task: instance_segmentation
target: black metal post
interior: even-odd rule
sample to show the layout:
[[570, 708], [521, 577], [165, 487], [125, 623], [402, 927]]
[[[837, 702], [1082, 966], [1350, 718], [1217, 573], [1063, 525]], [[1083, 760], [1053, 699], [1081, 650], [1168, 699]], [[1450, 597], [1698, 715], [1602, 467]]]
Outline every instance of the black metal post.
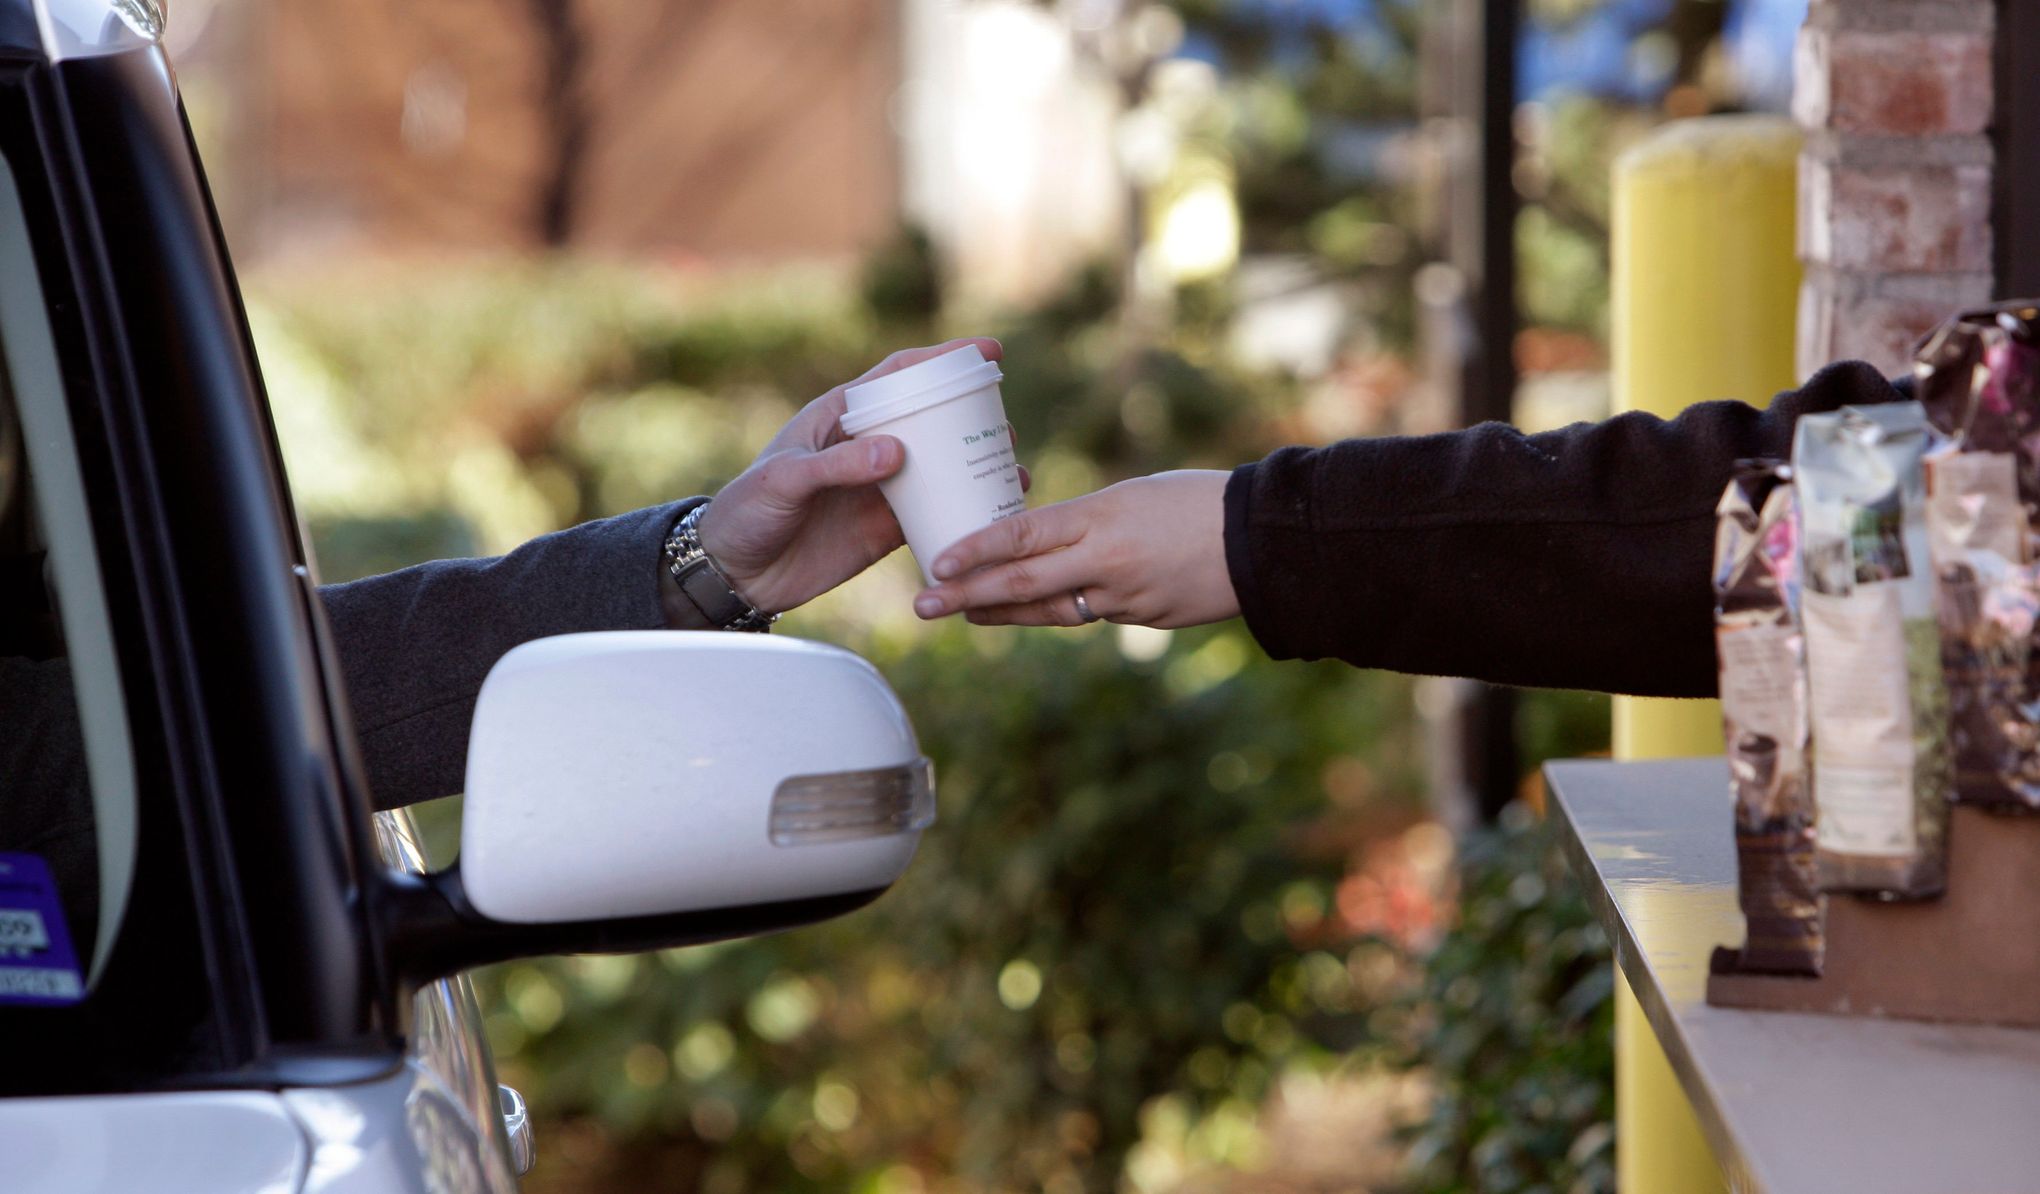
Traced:
[[[1425, 9], [1420, 68], [1423, 140], [1428, 156], [1425, 241], [1432, 264], [1418, 277], [1420, 351], [1431, 405], [1410, 413], [1424, 429], [1510, 419], [1517, 380], [1512, 350], [1518, 323], [1514, 232], [1517, 216], [1514, 116], [1520, 0], [1447, 0]], [[1461, 681], [1428, 681], [1424, 703], [1435, 798], [1448, 821], [1491, 820], [1516, 794], [1519, 761], [1515, 741], [1516, 699], [1511, 690]]]
[[[1515, 178], [1516, 51], [1520, 17], [1518, 0], [1479, 0], [1481, 70], [1477, 81], [1478, 197], [1477, 264], [1474, 274], [1474, 347], [1464, 378], [1461, 415], [1465, 424], [1511, 420], [1518, 379], [1513, 350], [1518, 324], [1515, 230], [1519, 209]], [[1492, 819], [1514, 797], [1519, 776], [1515, 732], [1516, 697], [1513, 690], [1489, 686], [1468, 706], [1468, 778], [1483, 818]]]
[[1463, 414], [1469, 424], [1491, 420], [1507, 421], [1512, 415], [1517, 378], [1512, 347], [1517, 330], [1515, 230], [1519, 208], [1514, 178], [1516, 141], [1514, 127], [1518, 9], [1516, 0], [1481, 0], [1481, 76], [1478, 108], [1479, 186], [1478, 271], [1476, 277], [1476, 342], [1463, 398]]

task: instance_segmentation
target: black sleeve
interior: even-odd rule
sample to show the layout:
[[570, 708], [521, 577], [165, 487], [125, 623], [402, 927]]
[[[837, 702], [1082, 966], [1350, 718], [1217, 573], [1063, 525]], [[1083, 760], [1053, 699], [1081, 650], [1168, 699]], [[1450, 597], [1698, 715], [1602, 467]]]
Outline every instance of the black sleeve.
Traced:
[[665, 628], [660, 563], [664, 537], [689, 503], [676, 503], [586, 524], [539, 538], [502, 557], [434, 562], [321, 589], [376, 804], [389, 808], [462, 791], [469, 725], [480, 684], [503, 653], [531, 639], [581, 631]]
[[1358, 666], [1475, 678], [1500, 683], [1692, 698], [1716, 694], [1710, 581], [1715, 507], [1737, 458], [1789, 455], [1793, 425], [1802, 413], [1899, 400], [1907, 395], [1865, 363], [1832, 365], [1762, 410], [1735, 401], [1698, 404], [1669, 422], [1640, 412], [1530, 436], [1496, 423], [1447, 434], [1345, 441], [1318, 449], [1286, 448], [1234, 472], [1226, 491], [1225, 541], [1228, 568], [1249, 628], [1273, 658], [1337, 658]]

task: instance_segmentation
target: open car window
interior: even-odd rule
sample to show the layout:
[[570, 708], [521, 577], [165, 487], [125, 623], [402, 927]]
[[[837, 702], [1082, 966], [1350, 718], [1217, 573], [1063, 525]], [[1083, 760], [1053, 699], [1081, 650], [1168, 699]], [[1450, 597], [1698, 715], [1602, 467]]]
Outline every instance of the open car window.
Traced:
[[97, 979], [127, 904], [135, 861], [136, 787], [124, 698], [71, 420], [15, 178], [0, 160], [0, 396], [0, 608], [0, 1004], [79, 1002]]

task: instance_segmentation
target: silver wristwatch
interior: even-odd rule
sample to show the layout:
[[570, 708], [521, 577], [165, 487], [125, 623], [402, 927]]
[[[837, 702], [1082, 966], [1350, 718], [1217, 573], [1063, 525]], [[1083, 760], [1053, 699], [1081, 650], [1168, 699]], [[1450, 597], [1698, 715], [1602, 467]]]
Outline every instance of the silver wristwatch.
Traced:
[[675, 525], [664, 546], [665, 566], [680, 592], [710, 625], [720, 629], [742, 631], [767, 631], [779, 615], [765, 613], [742, 595], [703, 547], [698, 532], [698, 523], [709, 503], [703, 502], [687, 512]]

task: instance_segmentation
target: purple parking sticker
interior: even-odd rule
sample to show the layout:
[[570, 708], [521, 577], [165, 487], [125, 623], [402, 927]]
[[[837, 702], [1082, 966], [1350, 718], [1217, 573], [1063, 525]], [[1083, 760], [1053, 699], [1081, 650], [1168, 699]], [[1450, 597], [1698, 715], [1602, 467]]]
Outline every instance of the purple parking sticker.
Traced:
[[48, 866], [40, 856], [26, 853], [0, 853], [0, 1003], [55, 1006], [77, 1003], [85, 996], [77, 959]]

